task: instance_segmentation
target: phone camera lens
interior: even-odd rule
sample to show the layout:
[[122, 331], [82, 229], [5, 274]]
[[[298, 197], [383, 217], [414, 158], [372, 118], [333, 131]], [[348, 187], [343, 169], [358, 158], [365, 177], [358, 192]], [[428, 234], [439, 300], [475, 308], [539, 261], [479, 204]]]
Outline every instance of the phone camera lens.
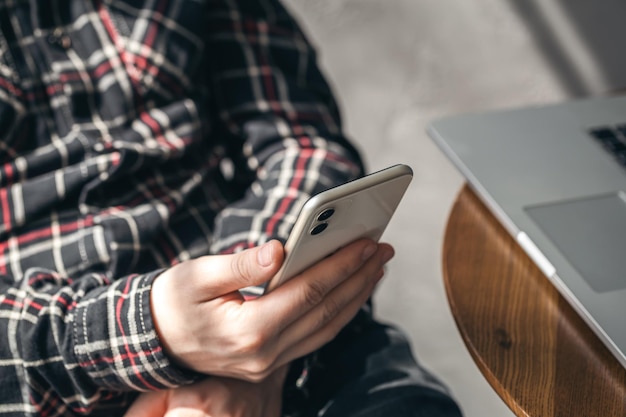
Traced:
[[328, 227], [328, 223], [320, 223], [313, 228], [310, 233], [312, 235], [316, 235], [321, 233]]
[[323, 221], [327, 220], [334, 214], [335, 210], [333, 208], [329, 208], [325, 210], [318, 216], [318, 221]]

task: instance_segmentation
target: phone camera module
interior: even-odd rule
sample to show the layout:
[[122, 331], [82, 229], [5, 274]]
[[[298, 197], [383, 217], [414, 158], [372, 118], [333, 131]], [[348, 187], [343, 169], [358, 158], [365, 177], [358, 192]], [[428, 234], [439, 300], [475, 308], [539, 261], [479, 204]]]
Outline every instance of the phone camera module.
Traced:
[[328, 208], [321, 213], [320, 214], [317, 219], [319, 221], [325, 221], [329, 219], [334, 213], [336, 211], [332, 208]]
[[328, 223], [320, 223], [313, 228], [310, 233], [312, 235], [317, 235], [321, 233], [328, 227]]

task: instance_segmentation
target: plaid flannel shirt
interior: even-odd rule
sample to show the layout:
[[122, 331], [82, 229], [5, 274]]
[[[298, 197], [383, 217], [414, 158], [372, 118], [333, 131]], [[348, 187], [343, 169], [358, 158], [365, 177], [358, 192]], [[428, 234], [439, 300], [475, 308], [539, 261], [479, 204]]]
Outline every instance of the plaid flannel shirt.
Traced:
[[149, 299], [152, 281], [164, 267], [201, 255], [232, 252], [261, 244], [271, 238], [285, 239], [303, 202], [311, 195], [363, 173], [357, 153], [341, 134], [337, 109], [329, 89], [315, 63], [315, 53], [294, 21], [275, 0], [2, 0], [0, 10], [0, 415], [121, 415], [138, 392], [177, 386], [192, 381], [195, 375], [170, 363], [160, 344], [152, 322]]

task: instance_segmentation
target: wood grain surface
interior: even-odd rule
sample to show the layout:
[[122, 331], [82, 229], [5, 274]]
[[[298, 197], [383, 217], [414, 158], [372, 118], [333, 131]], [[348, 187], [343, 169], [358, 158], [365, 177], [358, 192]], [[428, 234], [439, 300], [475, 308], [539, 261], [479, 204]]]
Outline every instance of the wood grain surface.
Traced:
[[626, 416], [626, 371], [556, 290], [476, 196], [467, 185], [460, 192], [449, 217], [444, 241], [443, 256], [444, 281], [450, 306], [458, 328], [469, 351], [480, 370], [494, 389], [517, 416], [539, 417], [562, 416]]

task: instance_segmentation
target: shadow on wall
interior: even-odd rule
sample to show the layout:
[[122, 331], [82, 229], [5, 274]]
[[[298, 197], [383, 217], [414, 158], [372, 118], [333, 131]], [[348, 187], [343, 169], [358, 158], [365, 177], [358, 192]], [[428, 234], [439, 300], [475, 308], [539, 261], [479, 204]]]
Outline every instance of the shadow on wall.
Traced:
[[626, 89], [626, 55], [625, 51], [626, 37], [626, 1], [619, 0], [509, 0], [510, 4], [514, 8], [535, 38], [538, 47], [542, 52], [560, 80], [565, 91], [573, 97], [596, 95]]

